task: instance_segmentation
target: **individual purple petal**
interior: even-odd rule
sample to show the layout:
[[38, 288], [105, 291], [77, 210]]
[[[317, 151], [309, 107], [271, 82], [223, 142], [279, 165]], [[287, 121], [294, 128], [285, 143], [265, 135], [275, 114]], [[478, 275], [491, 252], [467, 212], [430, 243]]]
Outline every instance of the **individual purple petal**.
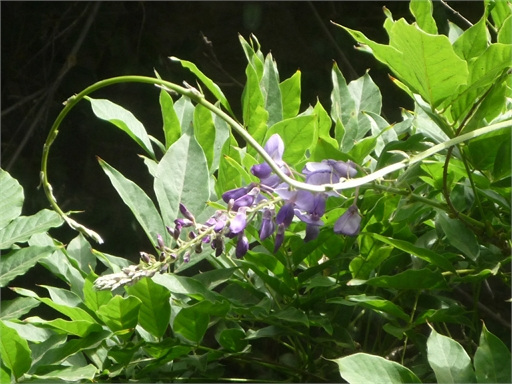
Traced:
[[236, 257], [239, 259], [243, 257], [247, 252], [249, 248], [249, 243], [247, 237], [242, 233], [239, 234], [235, 252]]
[[214, 226], [214, 230], [215, 232], [219, 232], [223, 230], [226, 224], [227, 218], [228, 217], [222, 216], [217, 220], [217, 221]]
[[237, 213], [235, 217], [231, 220], [229, 229], [231, 233], [236, 234], [240, 233], [241, 232], [245, 229], [246, 225], [246, 210], [244, 209], [240, 209]]
[[238, 211], [240, 207], [247, 207], [252, 205], [253, 204], [256, 197], [260, 192], [260, 190], [258, 187], [254, 187], [246, 194], [235, 200], [232, 208], [234, 211]]
[[251, 173], [255, 176], [261, 179], [264, 179], [269, 177], [272, 172], [272, 168], [266, 163], [260, 163], [262, 164], [257, 164], [251, 167]]
[[355, 163], [351, 161], [345, 162], [343, 161], [327, 160], [325, 161], [332, 167], [334, 171], [339, 177], [340, 178], [345, 178], [354, 177], [357, 175], [357, 171], [355, 167]]
[[263, 215], [261, 228], [259, 234], [261, 242], [262, 241], [271, 235], [275, 230], [275, 225], [273, 219], [274, 212], [270, 209], [266, 209], [263, 211]]
[[274, 252], [275, 254], [282, 244], [284, 240], [284, 236], [285, 230], [284, 224], [279, 224], [277, 230], [274, 247]]
[[289, 225], [290, 225], [293, 219], [294, 215], [294, 211], [293, 204], [289, 203], [288, 203], [284, 205], [283, 205], [277, 214], [276, 218], [276, 222], [278, 225], [283, 223], [286, 229]]
[[357, 206], [351, 205], [348, 209], [336, 222], [334, 226], [334, 232], [338, 234], [342, 234], [350, 236], [356, 236], [360, 231], [361, 216], [359, 214]]
[[231, 199], [235, 200], [247, 194], [254, 186], [252, 183], [248, 186], [247, 186], [230, 190], [226, 192], [222, 195], [222, 198], [225, 203], [228, 203]]
[[325, 223], [321, 220], [317, 217], [310, 214], [306, 214], [296, 209], [295, 211], [295, 215], [303, 222], [307, 224], [321, 226]]
[[306, 234], [304, 240], [304, 242], [308, 242], [315, 239], [318, 235], [319, 234], [320, 226], [318, 225], [307, 224], [306, 227]]
[[265, 150], [275, 162], [279, 165], [282, 163], [282, 158], [284, 151], [284, 144], [279, 134], [273, 134], [267, 141], [264, 147]]

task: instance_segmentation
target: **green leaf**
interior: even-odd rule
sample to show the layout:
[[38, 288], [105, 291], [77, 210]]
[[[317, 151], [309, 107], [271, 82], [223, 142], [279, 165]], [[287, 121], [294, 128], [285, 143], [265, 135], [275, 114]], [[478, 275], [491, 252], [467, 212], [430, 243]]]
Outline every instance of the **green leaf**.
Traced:
[[164, 136], [165, 138], [165, 148], [168, 149], [181, 135], [181, 128], [179, 119], [176, 112], [174, 108], [174, 103], [172, 98], [167, 91], [162, 89], [160, 92], [159, 101], [161, 109], [162, 115]]
[[244, 338], [246, 337], [245, 333], [242, 329], [234, 328], [229, 329], [223, 329], [217, 339], [220, 345], [225, 349], [231, 352], [240, 352], [244, 350], [247, 346], [249, 342]]
[[102, 326], [95, 322], [91, 322], [84, 320], [78, 320], [68, 321], [60, 318], [49, 321], [40, 322], [39, 324], [44, 326], [48, 326], [55, 329], [62, 331], [68, 334], [74, 335], [80, 337], [84, 337], [88, 336], [91, 332], [98, 332], [102, 330]]
[[10, 222], [7, 226], [0, 230], [0, 249], [5, 249], [10, 248], [13, 244], [26, 242], [30, 237], [41, 232], [45, 232], [51, 228], [58, 227], [63, 224], [63, 220], [55, 211], [44, 209], [31, 216], [20, 216]]
[[7, 171], [0, 169], [0, 190], [3, 192], [0, 200], [0, 230], [6, 226], [11, 221], [16, 218], [21, 214], [24, 197], [23, 189], [16, 179], [12, 178]]
[[212, 166], [214, 155], [214, 146], [216, 134], [216, 130], [214, 124], [211, 111], [202, 105], [197, 105], [194, 111], [194, 132], [196, 140], [202, 148], [205, 155], [210, 173], [213, 173]]
[[[47, 366], [55, 366], [65, 360], [81, 351], [96, 348], [101, 344], [105, 342], [105, 340], [111, 336], [111, 332], [107, 331], [100, 332], [94, 332], [83, 338], [69, 339], [65, 343], [54, 345], [56, 344], [54, 340], [48, 345], [43, 345], [44, 349], [37, 365], [42, 367]], [[71, 367], [76, 369], [78, 367]]]
[[286, 79], [279, 84], [281, 93], [283, 113], [283, 119], [286, 119], [294, 117], [299, 113], [301, 102], [301, 73], [298, 69], [290, 78]]
[[181, 128], [182, 134], [186, 133], [191, 135], [192, 129], [194, 110], [195, 108], [190, 99], [185, 96], [181, 96], [174, 104], [174, 109], [178, 118]]
[[88, 274], [90, 270], [94, 270], [96, 266], [97, 260], [95, 255], [93, 254], [91, 245], [81, 233], [72, 240], [69, 244], [66, 249], [67, 252], [70, 257], [77, 261], [81, 271]]
[[87, 97], [91, 104], [93, 111], [98, 118], [108, 121], [119, 128], [130, 136], [151, 158], [155, 159], [155, 156], [150, 139], [143, 125], [131, 112], [116, 104], [106, 99], [95, 99]]
[[141, 305], [141, 300], [135, 297], [131, 296], [124, 298], [118, 295], [116, 295], [106, 304], [100, 307], [96, 313], [101, 320], [114, 332], [134, 329], [137, 324], [139, 312]]
[[389, 34], [389, 45], [378, 44], [368, 38], [360, 32], [341, 26], [357, 41], [368, 46], [377, 59], [388, 66], [403, 83], [414, 92], [420, 94], [422, 98], [435, 108], [447, 98], [451, 97], [458, 88], [467, 82], [468, 72], [467, 63], [456, 55], [448, 38], [443, 35], [430, 35], [413, 25], [409, 25], [403, 18], [392, 24]]
[[474, 357], [474, 364], [477, 382], [480, 383], [508, 383], [512, 382], [511, 363], [511, 353], [503, 342], [497, 337], [488, 331], [484, 323], [481, 332], [479, 346], [476, 351]]
[[0, 321], [0, 332], [1, 336], [0, 341], [0, 356], [4, 365], [10, 369], [14, 376], [16, 381], [30, 369], [32, 362], [31, 351], [26, 340], [20, 337], [17, 331], [5, 325], [4, 321]]
[[510, 59], [512, 55], [512, 45], [501, 44], [497, 43], [490, 46], [479, 56], [469, 62], [469, 75], [467, 85], [459, 89], [458, 94], [455, 99], [449, 101], [452, 106], [452, 114], [454, 121], [463, 118], [470, 110], [473, 106], [476, 100], [486, 92], [490, 86], [492, 86], [505, 71], [512, 66]]
[[512, 44], [512, 15], [506, 18], [502, 26], [499, 31], [497, 41], [498, 43], [507, 44]]
[[184, 204], [190, 212], [197, 216], [204, 210], [206, 202], [209, 200], [209, 174], [206, 159], [202, 149], [199, 145], [194, 137], [188, 134], [184, 134], [181, 138], [172, 145], [158, 164], [154, 187], [157, 199], [165, 222], [169, 222], [177, 218], [180, 202]]
[[464, 60], [468, 61], [472, 58], [480, 55], [487, 49], [488, 45], [486, 23], [486, 18], [484, 15], [479, 21], [464, 32], [455, 42], [453, 46], [455, 53]]
[[180, 311], [176, 316], [173, 323], [173, 329], [175, 333], [179, 334], [187, 339], [196, 343], [200, 343], [206, 332], [210, 320], [210, 316], [202, 311], [195, 309], [200, 303], [197, 304], [180, 310]]
[[95, 273], [91, 272], [85, 280], [83, 290], [84, 304], [90, 309], [95, 312], [97, 311], [99, 307], [103, 305], [108, 303], [112, 297], [112, 292], [108, 290], [98, 290], [94, 288], [94, 282], [98, 277]]
[[263, 103], [264, 101], [262, 93], [257, 82], [257, 77], [252, 68], [248, 66], [247, 71], [247, 81], [242, 95], [243, 111], [243, 118], [244, 124], [247, 128], [248, 131], [258, 143], [262, 144], [267, 128], [268, 113], [264, 108]]
[[305, 158], [305, 151], [311, 147], [316, 138], [316, 117], [312, 115], [307, 116], [299, 116], [279, 122], [267, 130], [266, 139], [267, 139], [277, 132], [284, 142], [285, 149], [283, 157], [284, 161], [293, 166], [295, 165]]
[[157, 234], [161, 234], [165, 238], [167, 233], [161, 217], [153, 202], [139, 186], [132, 181], [126, 178], [118, 171], [103, 160], [98, 158], [99, 163], [123, 201], [130, 209], [153, 245], [156, 246]]
[[234, 166], [230, 160], [237, 164], [241, 164], [242, 160], [239, 151], [234, 147], [238, 145], [232, 134], [229, 138], [224, 144], [221, 153], [217, 178], [217, 181], [215, 185], [215, 191], [218, 197], [220, 196], [225, 192], [242, 186], [242, 178], [240, 173]]
[[393, 249], [392, 247], [380, 246], [378, 247], [372, 247], [368, 255], [360, 255], [356, 257], [350, 262], [349, 266], [353, 279], [368, 279], [372, 273], [382, 262], [388, 258], [391, 253]]
[[382, 276], [371, 278], [365, 282], [369, 285], [386, 288], [405, 289], [410, 289], [415, 290], [420, 289], [429, 289], [438, 288], [446, 286], [446, 282], [440, 272], [435, 272], [427, 269], [414, 270], [410, 269], [392, 276]]
[[177, 294], [184, 294], [198, 300], [204, 300], [204, 299], [215, 302], [218, 298], [216, 293], [208, 289], [198, 281], [189, 277], [170, 274], [156, 274], [153, 278], [154, 282], [163, 286], [172, 293]]
[[82, 382], [84, 381], [93, 382], [96, 374], [98, 370], [93, 364], [89, 364], [89, 365], [81, 367], [72, 366], [64, 367], [58, 365], [56, 369], [52, 369], [50, 372], [43, 374], [32, 374], [31, 378], [37, 379], [49, 382], [61, 380], [65, 382], [78, 381]]
[[382, 357], [361, 353], [357, 353], [352, 355], [332, 360], [338, 364], [341, 377], [351, 384], [358, 383], [421, 383], [418, 377], [411, 371], [407, 368], [393, 361], [388, 360]]
[[6, 254], [2, 255], [0, 266], [0, 287], [4, 287], [12, 280], [18, 276], [22, 275], [36, 264], [40, 260], [50, 255], [54, 251], [55, 247], [45, 246], [47, 247], [32, 246], [25, 248], [14, 250]]
[[294, 307], [290, 307], [277, 311], [271, 315], [272, 317], [277, 319], [281, 322], [293, 323], [288, 326], [293, 326], [294, 322], [295, 323], [301, 324], [309, 328], [309, 319], [303, 311], [298, 309]]
[[472, 260], [475, 261], [479, 254], [480, 250], [478, 242], [474, 233], [459, 220], [449, 218], [445, 212], [439, 211], [436, 217], [436, 227], [438, 224], [445, 234], [447, 239], [450, 244], [459, 250], [466, 256]]
[[125, 287], [127, 293], [140, 299], [141, 303], [139, 314], [139, 325], [157, 338], [161, 338], [169, 325], [171, 310], [169, 301], [170, 295], [170, 291], [161, 285], [154, 282], [150, 278], [146, 278], [138, 281], [135, 285]]
[[428, 249], [418, 247], [406, 241], [391, 238], [387, 237], [374, 233], [368, 234], [376, 239], [410, 254], [420, 258], [434, 265], [440, 267], [444, 271], [450, 271], [454, 272], [455, 270], [452, 264], [446, 257]]
[[226, 142], [229, 142], [230, 134], [230, 128], [226, 121], [221, 118], [217, 115], [213, 113], [213, 120], [215, 132], [215, 140], [213, 144], [213, 159], [212, 164], [210, 168], [210, 174], [212, 174], [218, 170], [222, 155], [224, 146]]
[[32, 309], [39, 305], [39, 301], [33, 298], [29, 297], [20, 297], [15, 299], [6, 301], [6, 300], [2, 301], [1, 308], [0, 319], [3, 320], [19, 319], [22, 316], [27, 313]]
[[200, 71], [194, 63], [184, 60], [182, 60], [176, 57], [170, 57], [171, 60], [180, 62], [183, 67], [189, 69], [207, 88], [226, 109], [229, 112], [233, 115], [231, 108], [227, 99], [217, 84], [216, 84], [209, 78]]
[[472, 367], [470, 358], [461, 345], [453, 339], [439, 334], [433, 329], [427, 341], [427, 357], [430, 365], [434, 371], [438, 383], [471, 383], [475, 382], [475, 376]]
[[377, 312], [383, 312], [406, 321], [408, 321], [410, 317], [397, 305], [388, 300], [382, 298], [377, 296], [368, 296], [364, 294], [358, 295], [349, 295], [344, 299], [340, 298], [336, 298], [328, 299], [327, 303], [341, 304], [346, 305], [355, 305], [355, 302], [362, 307], [367, 308], [373, 310]]
[[46, 285], [41, 285], [41, 287], [46, 288], [50, 295], [51, 300], [56, 304], [65, 305], [65, 306], [74, 307], [78, 306], [82, 301], [81, 297], [69, 290], [55, 287]]
[[263, 75], [260, 84], [261, 89], [264, 100], [264, 105], [269, 115], [267, 124], [271, 126], [283, 119], [283, 109], [281, 92], [279, 84], [279, 76], [276, 62], [273, 59], [271, 54], [269, 53], [265, 59]]
[[409, 5], [411, 13], [415, 18], [418, 26], [424, 31], [430, 34], [438, 34], [437, 26], [434, 19], [432, 15], [432, 2], [429, 0], [411, 0]]

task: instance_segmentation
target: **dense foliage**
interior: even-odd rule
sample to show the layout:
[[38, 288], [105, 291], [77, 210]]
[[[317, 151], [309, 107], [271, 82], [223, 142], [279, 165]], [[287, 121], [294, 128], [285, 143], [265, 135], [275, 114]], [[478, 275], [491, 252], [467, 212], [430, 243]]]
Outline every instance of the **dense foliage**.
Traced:
[[[450, 22], [448, 35], [439, 34], [429, 1], [411, 1], [410, 10], [416, 21], [394, 20], [390, 10], [385, 9], [386, 43], [372, 41], [358, 31], [341, 26], [363, 49], [389, 68], [391, 80], [414, 100], [414, 111], [402, 110], [402, 122], [388, 122], [382, 115], [382, 97], [369, 72], [348, 84], [335, 62], [332, 69], [331, 105], [314, 104], [301, 111], [301, 71], [282, 81], [272, 54], [264, 55], [256, 37], [239, 38], [247, 63], [241, 117], [236, 116], [220, 87], [191, 62], [171, 57], [197, 77], [197, 85], [177, 85], [157, 77], [125, 76], [100, 81], [68, 99], [50, 132], [42, 154], [41, 183], [54, 210], [43, 210], [32, 216], [20, 216], [24, 198], [22, 186], [6, 172], [0, 169], [0, 249], [5, 250], [0, 268], [0, 285], [18, 293], [17, 299], [1, 302], [1, 382], [87, 381], [106, 382], [235, 381], [358, 382], [510, 382], [510, 262], [512, 6], [509, 1], [486, 1], [482, 19], [464, 31]], [[98, 163], [154, 247], [140, 252], [140, 264], [95, 250], [89, 241], [103, 242], [99, 235], [62, 211], [51, 191], [48, 166], [50, 149], [69, 112], [85, 99], [95, 115], [123, 131], [138, 145], [154, 189], [147, 192], [101, 158]], [[92, 98], [92, 92], [123, 81], [158, 85], [163, 125], [162, 139], [152, 137], [133, 114], [110, 100]], [[41, 296], [32, 290], [10, 286], [10, 282], [39, 263], [64, 282], [68, 289], [45, 285], [49, 296]], [[65, 223], [79, 232], [67, 245], [46, 233]], [[53, 310], [51, 319], [30, 314], [41, 303]]]

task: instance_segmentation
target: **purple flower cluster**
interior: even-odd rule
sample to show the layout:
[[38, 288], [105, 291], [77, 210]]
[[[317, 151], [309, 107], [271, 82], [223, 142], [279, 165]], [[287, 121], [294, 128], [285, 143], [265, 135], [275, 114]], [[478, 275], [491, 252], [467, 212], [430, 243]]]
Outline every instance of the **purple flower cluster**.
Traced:
[[[263, 194], [277, 194], [284, 202], [276, 215], [274, 207], [265, 206], [262, 210], [262, 219], [259, 234], [262, 241], [276, 232], [274, 252], [280, 247], [284, 239], [284, 234], [295, 216], [306, 224], [306, 231], [305, 242], [316, 238], [323, 223], [321, 219], [325, 212], [326, 200], [328, 196], [336, 195], [334, 191], [318, 193], [302, 190], [292, 190], [288, 184], [282, 182], [267, 163], [263, 163], [252, 166], [251, 173], [260, 179], [260, 184], [252, 183], [248, 186], [235, 189], [225, 192], [222, 196], [223, 200], [228, 203], [232, 210], [237, 212], [235, 219], [238, 223], [236, 227], [238, 233], [243, 233], [246, 224], [245, 217], [247, 209], [267, 199]], [[353, 162], [338, 161], [329, 159], [318, 162], [310, 162], [306, 164], [302, 171], [306, 183], [317, 185], [336, 183], [343, 179], [356, 176], [357, 171]], [[333, 228], [335, 233], [353, 236], [359, 234], [361, 217], [356, 206], [352, 205], [338, 220]], [[291, 172], [287, 164], [283, 161], [284, 143], [278, 134], [273, 134], [265, 145], [264, 149], [285, 174], [290, 176]], [[247, 250], [242, 236], [237, 242], [237, 257], [241, 257]]]
[[[235, 254], [237, 258], [243, 257], [249, 249], [249, 242], [245, 232], [248, 223], [254, 219], [257, 213], [261, 213], [261, 223], [259, 235], [261, 241], [275, 234], [274, 253], [278, 250], [283, 243], [286, 229], [290, 226], [295, 217], [306, 224], [305, 242], [316, 239], [323, 224], [322, 217], [325, 213], [327, 197], [337, 194], [333, 191], [318, 193], [302, 190], [295, 190], [281, 180], [267, 163], [263, 163], [252, 166], [251, 173], [260, 179], [259, 183], [253, 182], [246, 186], [225, 192], [221, 197], [227, 204], [227, 210], [217, 210], [204, 224], [198, 223], [192, 213], [181, 203], [179, 207], [182, 216], [174, 221], [174, 228], [167, 226], [167, 230], [176, 243], [174, 247], [167, 247], [161, 235], [157, 235], [157, 249], [161, 252], [158, 258], [141, 252], [141, 260], [146, 264], [159, 263], [160, 272], [164, 272], [180, 256], [185, 263], [189, 260], [192, 252], [201, 253], [206, 243], [215, 251], [217, 257], [225, 250], [225, 239], [236, 239]], [[324, 160], [320, 162], [309, 162], [303, 167], [302, 174], [306, 183], [317, 185], [337, 183], [342, 179], [356, 176], [355, 163], [332, 160]], [[337, 221], [334, 226], [334, 233], [354, 236], [359, 233], [361, 217], [354, 203]], [[290, 168], [283, 160], [284, 144], [279, 135], [274, 134], [267, 142], [264, 148], [283, 173], [289, 176], [293, 175]], [[187, 233], [182, 233], [186, 227]]]

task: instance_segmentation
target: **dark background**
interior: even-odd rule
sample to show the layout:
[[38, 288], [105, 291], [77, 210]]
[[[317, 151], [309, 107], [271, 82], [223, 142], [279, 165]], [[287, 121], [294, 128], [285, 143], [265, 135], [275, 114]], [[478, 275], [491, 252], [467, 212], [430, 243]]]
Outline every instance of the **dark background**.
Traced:
[[[271, 51], [278, 64], [281, 80], [289, 77], [299, 68], [302, 74], [302, 111], [318, 97], [326, 109], [330, 110], [331, 72], [333, 60], [337, 62], [348, 81], [355, 79], [371, 68], [370, 74], [383, 93], [384, 113], [389, 122], [400, 121], [400, 107], [412, 108], [410, 101], [387, 79], [388, 71], [369, 55], [355, 50], [352, 38], [329, 20], [362, 31], [370, 38], [385, 42], [383, 5], [392, 11], [395, 20], [404, 17], [412, 23], [407, 1], [359, 2], [106, 2], [5, 2], [1, 2], [2, 81], [1, 87], [2, 115], [1, 166], [19, 180], [25, 191], [24, 214], [29, 215], [49, 206], [42, 190], [37, 189], [43, 143], [55, 118], [63, 107], [61, 102], [95, 82], [109, 77], [132, 74], [153, 76], [155, 68], [163, 78], [174, 82], [193, 81], [187, 70], [167, 58], [172, 55], [193, 62], [223, 89], [236, 113], [240, 117], [240, 98], [245, 80], [245, 56], [239, 42], [239, 33], [247, 40], [252, 32], [256, 35], [265, 54]], [[106, 242], [102, 245], [92, 245], [101, 251], [136, 260], [140, 250], [151, 250], [150, 243], [99, 167], [95, 156], [100, 156], [142, 187], [151, 195], [151, 180], [141, 160], [137, 157], [138, 147], [121, 131], [95, 118], [87, 102], [82, 102], [66, 117], [50, 153], [49, 176], [56, 197], [63, 210], [84, 210], [74, 219], [100, 233]], [[157, 89], [148, 85], [128, 84], [114, 86], [97, 92], [91, 96], [108, 98], [130, 110], [143, 122], [150, 134], [163, 139]], [[471, 21], [475, 23], [482, 14], [483, 2], [452, 2], [448, 3]], [[442, 4], [436, 2], [434, 16], [440, 21], [448, 18], [466, 30], [467, 25]], [[59, 240], [67, 243], [77, 234], [64, 226], [50, 233]], [[440, 29], [446, 31], [446, 24], [440, 24]]]

